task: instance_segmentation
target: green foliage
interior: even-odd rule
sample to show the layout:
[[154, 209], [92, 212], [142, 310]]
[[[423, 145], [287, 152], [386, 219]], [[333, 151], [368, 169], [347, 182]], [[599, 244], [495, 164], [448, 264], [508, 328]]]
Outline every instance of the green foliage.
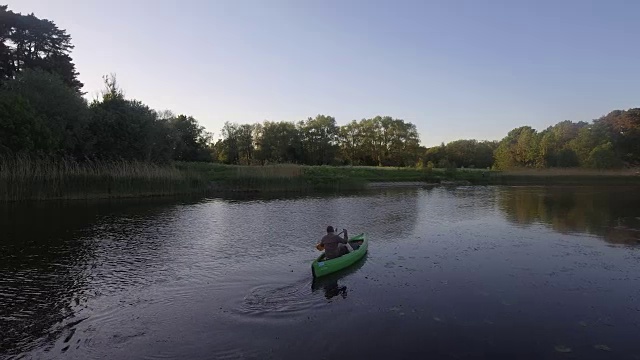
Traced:
[[500, 169], [509, 169], [523, 167], [572, 167], [617, 168], [623, 166], [623, 160], [632, 165], [640, 162], [637, 151], [640, 153], [640, 109], [631, 109], [627, 111], [615, 111], [604, 117], [596, 120], [592, 123], [563, 121], [538, 133], [529, 127], [522, 127], [512, 130], [500, 143], [495, 152], [495, 168]]
[[572, 149], [566, 148], [561, 150], [557, 154], [557, 159], [556, 161], [557, 167], [566, 167], [564, 168], [573, 167], [577, 167], [579, 164], [578, 156], [576, 154]]
[[427, 182], [436, 183], [446, 180], [461, 180], [481, 184], [489, 183], [490, 179], [487, 171], [475, 170], [460, 170], [453, 168], [448, 170], [436, 169], [419, 169], [407, 167], [349, 166], [331, 166], [327, 165], [317, 166], [287, 164], [259, 166], [229, 165], [206, 163], [182, 163], [177, 166], [182, 169], [189, 169], [202, 174], [204, 178], [214, 181], [219, 190], [224, 191], [232, 190], [245, 191], [291, 191], [357, 189], [364, 188], [368, 182]]
[[219, 161], [228, 164], [247, 164], [292, 163], [314, 165], [327, 165], [332, 164], [353, 165], [414, 166], [418, 160], [419, 138], [415, 125], [389, 117], [377, 117], [360, 121], [354, 121], [344, 126], [337, 126], [334, 118], [323, 114], [297, 123], [287, 122], [269, 122], [240, 125], [226, 122], [221, 131], [223, 138], [215, 146]]
[[595, 121], [595, 124], [602, 126], [609, 137], [616, 155], [622, 160], [631, 164], [636, 165], [640, 165], [640, 108], [634, 108], [625, 111], [621, 110], [615, 110]]
[[83, 140], [86, 135], [86, 129], [88, 121], [88, 113], [87, 104], [80, 94], [67, 86], [59, 76], [39, 70], [26, 69], [12, 80], [5, 83], [3, 87], [9, 92], [19, 96], [26, 101], [42, 121], [43, 125], [47, 127], [50, 138], [45, 142], [48, 144], [47, 149], [62, 155], [81, 155], [85, 152]]
[[[165, 112], [160, 113], [133, 99], [127, 99], [119, 88], [114, 75], [105, 77], [105, 89], [100, 97], [88, 105], [79, 92], [82, 87], [70, 55], [72, 48], [70, 36], [51, 21], [13, 12], [0, 5], [0, 152], [56, 155], [61, 158], [73, 158], [80, 161], [98, 160], [124, 160], [165, 164], [174, 161], [218, 161], [226, 164], [257, 165], [286, 163], [312, 165], [340, 165], [390, 167], [414, 167], [422, 179], [436, 164], [452, 177], [466, 176], [472, 172], [456, 172], [456, 167], [505, 169], [520, 168], [570, 167], [613, 168], [640, 165], [640, 108], [614, 111], [590, 123], [563, 121], [539, 132], [528, 126], [514, 128], [500, 141], [457, 140], [427, 149], [421, 146], [416, 125], [386, 115], [353, 121], [340, 127], [333, 116], [319, 115], [295, 122], [269, 122], [246, 124], [225, 123], [221, 131], [222, 138], [212, 145], [212, 136], [193, 117]], [[319, 178], [329, 179], [326, 173]]]
[[510, 131], [505, 138], [501, 140], [495, 151], [495, 163], [497, 168], [502, 169], [506, 169], [516, 167], [531, 167], [540, 166], [539, 158], [540, 150], [539, 144], [540, 136], [535, 130], [528, 126], [523, 126]]
[[427, 149], [422, 157], [424, 161], [439, 164], [439, 167], [446, 168], [452, 163], [465, 168], [484, 168], [491, 167], [494, 162], [494, 151], [497, 146], [496, 142], [469, 140], [458, 140], [445, 144]]
[[322, 115], [318, 115], [314, 118], [309, 118], [305, 121], [299, 123], [300, 134], [303, 146], [303, 161], [305, 164], [316, 165], [330, 164], [334, 161], [337, 151], [338, 128], [334, 117]]
[[42, 119], [33, 108], [25, 99], [18, 95], [4, 90], [0, 90], [0, 153], [15, 153], [26, 152], [41, 153], [51, 151], [50, 133]]
[[0, 151], [7, 153], [25, 152], [33, 154], [45, 154], [78, 159], [120, 159], [161, 163], [166, 163], [172, 160], [209, 161], [211, 157], [210, 135], [193, 118], [184, 116], [175, 119], [160, 115], [139, 101], [126, 99], [118, 87], [114, 76], [105, 77], [105, 87], [101, 99], [97, 99], [89, 106], [79, 92], [82, 87], [69, 54], [72, 48], [70, 36], [49, 20], [39, 19], [33, 15], [24, 15], [12, 12], [5, 6], [0, 6], [0, 128]]
[[219, 141], [216, 145], [218, 152], [218, 160], [226, 164], [238, 164], [240, 159], [239, 148], [239, 125], [225, 122], [224, 126], [221, 131], [223, 139]]
[[168, 119], [172, 129], [175, 133], [176, 138], [176, 142], [173, 159], [180, 161], [211, 161], [210, 143], [212, 135], [205, 130], [192, 116], [181, 115], [176, 117], [172, 117]]
[[613, 146], [610, 142], [608, 142], [594, 148], [590, 153], [588, 162], [590, 167], [601, 169], [608, 169], [619, 168], [622, 166], [622, 162], [616, 155]]
[[69, 54], [72, 49], [71, 38], [64, 29], [60, 29], [51, 21], [38, 18], [32, 14], [24, 15], [10, 11], [6, 6], [0, 6], [0, 83], [14, 78], [23, 71], [30, 69], [39, 69], [57, 75], [70, 87], [79, 93], [83, 85], [77, 78], [78, 74]]
[[294, 123], [290, 122], [273, 122], [265, 121], [264, 123], [255, 125], [255, 145], [256, 159], [260, 164], [277, 163], [299, 163], [302, 158], [303, 150], [300, 132]]
[[589, 166], [589, 160], [590, 152], [596, 147], [601, 144], [608, 142], [608, 138], [604, 132], [602, 126], [593, 125], [589, 126], [585, 126], [580, 129], [576, 137], [568, 142], [568, 147], [575, 152], [579, 165], [585, 167]]
[[453, 163], [451, 163], [452, 165], [446, 168], [445, 171], [445, 175], [448, 177], [454, 177], [457, 171], [457, 169]]
[[171, 149], [175, 148], [175, 139], [172, 134], [168, 121], [158, 119], [157, 113], [138, 101], [125, 99], [122, 93], [116, 86], [114, 79], [105, 78], [106, 88], [101, 101], [96, 99], [90, 106], [91, 116], [89, 127], [92, 143], [93, 157], [100, 159], [136, 160], [165, 163], [172, 159]]
[[431, 172], [433, 170], [434, 166], [433, 162], [429, 161], [429, 163], [428, 161], [425, 169], [427, 170], [425, 171]]

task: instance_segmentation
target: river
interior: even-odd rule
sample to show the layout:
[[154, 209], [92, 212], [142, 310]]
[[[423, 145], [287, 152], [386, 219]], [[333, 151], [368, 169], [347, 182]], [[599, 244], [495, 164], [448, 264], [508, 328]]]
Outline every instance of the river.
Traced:
[[[142, 199], [84, 202], [43, 202], [0, 206], [0, 359], [441, 359], [640, 359], [640, 189], [619, 187], [527, 187], [473, 186], [452, 188], [383, 189], [352, 194], [314, 195], [293, 197]], [[351, 235], [366, 231], [370, 248], [366, 257], [350, 269], [319, 281], [313, 281], [309, 265], [318, 254], [314, 246], [328, 224], [347, 229]]]

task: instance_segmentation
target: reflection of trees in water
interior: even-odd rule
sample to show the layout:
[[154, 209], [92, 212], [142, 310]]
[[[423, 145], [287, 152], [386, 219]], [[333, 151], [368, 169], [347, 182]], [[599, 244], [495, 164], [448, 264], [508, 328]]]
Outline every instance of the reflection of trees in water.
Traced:
[[640, 201], [640, 194], [634, 188], [580, 187], [524, 187], [520, 188], [503, 188], [498, 193], [499, 208], [506, 214], [507, 219], [521, 225], [540, 223], [546, 224], [556, 231], [562, 233], [581, 232], [601, 236], [606, 242], [625, 244], [638, 244], [640, 240], [640, 222], [637, 211], [637, 205]]
[[[279, 236], [293, 236], [297, 237], [312, 234], [318, 238], [322, 236], [327, 225], [346, 227], [352, 236], [364, 231], [370, 234], [392, 234], [401, 236], [412, 231], [416, 224], [418, 212], [418, 202], [417, 189], [378, 189], [374, 190], [346, 193], [316, 193], [303, 195], [297, 194], [276, 196], [272, 194], [259, 194], [233, 199], [225, 199], [225, 205], [231, 204], [235, 206], [223, 206], [216, 210], [210, 210], [218, 221], [219, 232], [229, 234], [224, 238], [218, 239], [218, 247], [230, 246], [237, 241], [251, 239], [255, 242], [263, 241], [260, 235], [268, 228], [282, 229]], [[312, 242], [318, 240], [313, 237]]]
[[[193, 219], [205, 221], [209, 227], [190, 231], [210, 231], [205, 235], [227, 234], [224, 240], [235, 240], [237, 235], [245, 235], [243, 243], [252, 240], [250, 247], [265, 252], [253, 241], [272, 240], [266, 235], [271, 230], [280, 233], [279, 225], [291, 225], [290, 230], [297, 238], [302, 234], [321, 234], [327, 224], [349, 227], [351, 236], [360, 231], [384, 233], [410, 231], [416, 221], [416, 191], [393, 191], [389, 190], [348, 195], [340, 194], [316, 196], [274, 203], [269, 200], [257, 201], [223, 201], [214, 203], [224, 209], [216, 218], [210, 203], [192, 206], [198, 200], [160, 199], [141, 199], [95, 202], [40, 203], [0, 207], [0, 224], [2, 231], [0, 250], [0, 325], [2, 332], [0, 354], [17, 354], [69, 335], [73, 330], [73, 321], [80, 321], [88, 300], [101, 296], [127, 296], [127, 290], [151, 284], [176, 269], [164, 266], [189, 245], [189, 240], [182, 234], [195, 225]], [[328, 296], [344, 294], [344, 285], [328, 284], [326, 289]], [[314, 243], [317, 238], [299, 240]]]
[[84, 241], [74, 241], [72, 234], [86, 226], [94, 216], [91, 212], [66, 208], [58, 203], [40, 204], [5, 207], [0, 210], [0, 224], [3, 234], [3, 240], [0, 244], [0, 286], [4, 295], [0, 300], [0, 327], [4, 330], [0, 350], [9, 352], [22, 350], [35, 340], [49, 334], [53, 326], [73, 315], [72, 303], [82, 301], [76, 295], [86, 282], [85, 275], [75, 266], [91, 257], [91, 251]]
[[[55, 340], [72, 325], [64, 323], [74, 318], [76, 309], [84, 304], [97, 291], [88, 283], [102, 280], [91, 267], [111, 255], [109, 249], [115, 245], [99, 241], [105, 230], [100, 219], [110, 219], [115, 214], [129, 218], [153, 216], [165, 207], [155, 201], [104, 201], [92, 203], [78, 202], [49, 202], [29, 204], [6, 205], [0, 208], [0, 226], [2, 233], [0, 248], [0, 324], [2, 335], [0, 342], [0, 353], [16, 353], [26, 351], [38, 345], [37, 339]], [[116, 231], [127, 232], [127, 228], [121, 228]]]
[[355, 226], [351, 235], [364, 231], [368, 233], [371, 238], [383, 238], [392, 233], [397, 238], [401, 238], [412, 232], [417, 222], [419, 198], [417, 189], [385, 189], [350, 196], [346, 198], [336, 199], [341, 205], [338, 213], [341, 218], [348, 219], [349, 223]]

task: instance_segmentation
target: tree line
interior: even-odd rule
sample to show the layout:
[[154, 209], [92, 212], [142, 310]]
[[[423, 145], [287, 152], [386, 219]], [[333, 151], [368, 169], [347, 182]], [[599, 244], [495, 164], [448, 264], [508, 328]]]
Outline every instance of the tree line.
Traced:
[[163, 163], [174, 161], [211, 161], [232, 164], [261, 165], [279, 163], [347, 165], [489, 168], [506, 169], [522, 167], [535, 168], [568, 167], [611, 168], [640, 165], [640, 109], [617, 110], [590, 122], [563, 121], [539, 132], [527, 125], [513, 129], [501, 141], [458, 140], [428, 148], [421, 146], [416, 125], [387, 115], [352, 121], [340, 127], [333, 116], [321, 115], [297, 121], [268, 121], [244, 124], [226, 122], [220, 132], [220, 139], [214, 143], [212, 135], [191, 116], [153, 110], [139, 101], [125, 98], [113, 75], [104, 77], [105, 88], [99, 97], [91, 101], [86, 100], [70, 53], [73, 48], [70, 36], [51, 21], [10, 11], [6, 6], [0, 6], [0, 153], [21, 153], [70, 157], [80, 161], [91, 159], [114, 160], [119, 159]]
[[616, 110], [589, 123], [583, 121], [579, 122], [563, 121], [540, 132], [528, 126], [523, 126], [512, 130], [500, 142], [495, 152], [495, 166], [499, 169], [507, 169], [517, 167], [541, 168], [554, 167], [615, 168], [626, 166], [640, 166], [640, 108], [625, 110]]
[[70, 52], [73, 48], [70, 35], [64, 30], [57, 27], [52, 21], [37, 18], [34, 14], [24, 15], [10, 11], [6, 5], [0, 5], [0, 81], [14, 78], [24, 70], [38, 68], [57, 75], [70, 87], [76, 91], [80, 92], [83, 85], [77, 78], [78, 74], [70, 56]]
[[539, 132], [527, 125], [511, 130], [501, 141], [458, 140], [428, 148], [421, 146], [416, 126], [404, 120], [378, 116], [370, 119], [355, 120], [339, 127], [333, 117], [324, 115], [297, 122], [269, 122], [246, 124], [225, 123], [221, 133], [223, 137], [214, 146], [214, 158], [218, 161], [231, 164], [295, 163], [317, 165], [421, 166], [447, 168], [491, 168], [503, 170], [517, 168], [585, 168], [610, 169], [640, 165], [640, 107], [627, 110], [616, 110], [591, 122], [562, 121]]
[[213, 146], [217, 161], [232, 164], [255, 164], [292, 163], [314, 165], [364, 165], [387, 166], [414, 166], [419, 158], [420, 144], [418, 133], [414, 124], [387, 116], [379, 116], [369, 119], [355, 120], [343, 126], [338, 126], [334, 117], [325, 115], [318, 116], [295, 122], [276, 122], [266, 121], [261, 123], [245, 124], [225, 123], [221, 132], [222, 138]]
[[211, 161], [211, 136], [192, 116], [176, 115], [168, 111], [154, 111], [139, 101], [126, 99], [116, 84], [115, 77], [105, 76], [105, 88], [100, 98], [88, 102], [74, 89], [65, 84], [59, 76], [39, 69], [27, 69], [0, 85], [0, 154], [25, 154], [41, 156], [54, 156], [72, 158], [79, 161], [94, 160], [132, 160], [159, 163], [167, 163], [174, 160], [183, 161]]
[[587, 168], [608, 169], [640, 165], [640, 107], [627, 110], [616, 110], [590, 122], [562, 121], [539, 132], [529, 126], [523, 126], [513, 129], [500, 141], [459, 140], [427, 149], [422, 156], [423, 161], [441, 167], [475, 167], [484, 168], [491, 167], [502, 170], [517, 168], [573, 168], [578, 167]]
[[89, 102], [83, 96], [81, 83], [71, 57], [71, 37], [51, 21], [10, 11], [6, 6], [0, 6], [0, 153], [40, 155], [70, 157], [80, 160], [134, 160], [161, 163], [166, 163], [173, 160], [211, 161], [211, 135], [191, 116], [174, 114], [168, 111], [154, 111], [139, 101], [126, 99], [117, 84], [115, 76], [104, 76], [105, 88], [100, 97]]

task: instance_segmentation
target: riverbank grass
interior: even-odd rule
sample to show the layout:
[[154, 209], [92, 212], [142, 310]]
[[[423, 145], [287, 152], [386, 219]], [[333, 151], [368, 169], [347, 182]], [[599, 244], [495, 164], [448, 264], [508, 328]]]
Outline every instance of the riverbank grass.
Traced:
[[81, 162], [65, 159], [12, 156], [0, 158], [0, 201], [44, 200], [51, 199], [80, 199], [155, 196], [195, 193], [258, 192], [295, 192], [360, 190], [367, 188], [369, 183], [395, 183], [454, 184], [499, 185], [640, 185], [640, 174], [635, 170], [602, 171], [579, 169], [532, 169], [500, 172], [478, 169], [446, 169], [355, 166], [312, 166], [288, 164], [261, 166], [247, 166], [206, 163], [180, 162], [170, 165], [160, 165], [131, 161], [95, 162], [89, 161]]
[[0, 201], [42, 200], [51, 199], [81, 199], [144, 196], [157, 196], [204, 191], [207, 187], [207, 183], [203, 176], [197, 172], [178, 168], [174, 166], [161, 166], [153, 164], [133, 161], [96, 162], [88, 161], [80, 163], [72, 160], [65, 159], [37, 158], [25, 156], [13, 156], [11, 157], [0, 157]]
[[556, 169], [521, 169], [498, 172], [492, 172], [489, 183], [499, 185], [605, 185], [609, 186], [622, 185], [640, 185], [640, 171], [636, 169], [610, 170], [582, 169], [573, 168], [563, 169], [558, 168]]
[[434, 184], [449, 183], [463, 183], [479, 185], [640, 185], [640, 177], [637, 170], [618, 170], [614, 171], [579, 169], [526, 169], [507, 171], [500, 171], [481, 169], [458, 169], [360, 166], [313, 166], [288, 164], [260, 166], [248, 166], [202, 163], [182, 163], [175, 166], [181, 169], [196, 171], [212, 183], [215, 189], [223, 190], [248, 191], [304, 191], [328, 189], [345, 190], [366, 188], [368, 183], [383, 183], [418, 182]]
[[214, 191], [241, 191], [258, 192], [271, 191], [275, 192], [333, 190], [354, 190], [366, 188], [366, 181], [335, 170], [331, 167], [318, 167], [287, 164], [260, 166], [250, 166], [203, 163], [180, 163], [175, 165], [180, 169], [200, 173], [210, 184], [210, 189]]
[[388, 183], [411, 182], [438, 183], [445, 181], [467, 181], [478, 184], [488, 181], [488, 170], [463, 169], [455, 170], [439, 169], [361, 166], [314, 166], [287, 164], [278, 165], [254, 166], [229, 165], [205, 163], [181, 163], [176, 165], [180, 169], [188, 169], [202, 174], [205, 179], [212, 182], [214, 188], [222, 190], [271, 191], [342, 190], [354, 190], [366, 188], [368, 183], [384, 182]]

